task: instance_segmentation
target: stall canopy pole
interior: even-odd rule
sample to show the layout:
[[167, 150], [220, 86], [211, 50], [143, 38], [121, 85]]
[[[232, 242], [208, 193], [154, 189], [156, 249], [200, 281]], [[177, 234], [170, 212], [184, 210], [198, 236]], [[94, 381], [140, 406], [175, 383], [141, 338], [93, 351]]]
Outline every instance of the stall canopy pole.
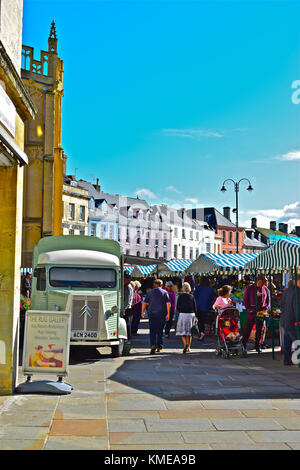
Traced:
[[[296, 320], [296, 327], [297, 337], [297, 341], [299, 341], [300, 337], [300, 330], [299, 313], [299, 309], [298, 311], [299, 306], [298, 289], [297, 283], [298, 279], [297, 267], [294, 268], [295, 280], [295, 294]], [[298, 366], [300, 369], [300, 360]]]
[[270, 294], [270, 318], [271, 322], [272, 340], [272, 355], [273, 361], [275, 358], [275, 350], [274, 345], [275, 347], [274, 340], [274, 328], [273, 309], [273, 304], [272, 300], [273, 290], [272, 279], [271, 274], [271, 270], [269, 270], [269, 280], [270, 290], [269, 288]]

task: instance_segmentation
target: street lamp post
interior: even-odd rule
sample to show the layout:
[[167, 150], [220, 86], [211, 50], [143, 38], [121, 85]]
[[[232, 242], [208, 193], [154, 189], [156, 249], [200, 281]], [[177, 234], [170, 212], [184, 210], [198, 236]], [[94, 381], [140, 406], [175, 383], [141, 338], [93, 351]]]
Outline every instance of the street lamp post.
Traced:
[[236, 182], [233, 179], [229, 178], [224, 181], [221, 190], [223, 192], [227, 191], [226, 190], [225, 184], [229, 181], [233, 183], [236, 196], [236, 207], [234, 211], [235, 211], [236, 215], [236, 253], [239, 253], [239, 226], [238, 209], [239, 211], [238, 204], [238, 200], [239, 186], [242, 181], [247, 181], [249, 185], [247, 189], [249, 192], [253, 191], [253, 188], [250, 182], [247, 178], [243, 178]]

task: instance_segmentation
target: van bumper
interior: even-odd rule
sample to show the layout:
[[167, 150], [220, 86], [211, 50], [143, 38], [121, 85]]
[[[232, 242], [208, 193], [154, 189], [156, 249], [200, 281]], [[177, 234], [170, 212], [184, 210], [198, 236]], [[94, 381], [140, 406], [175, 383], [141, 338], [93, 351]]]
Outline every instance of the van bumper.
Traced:
[[86, 341], [88, 340], [82, 341], [70, 341], [70, 346], [92, 346], [99, 347], [112, 346], [116, 346], [120, 344], [120, 339], [125, 340], [125, 339], [121, 338], [117, 340], [102, 340], [104, 341], [98, 340], [94, 340]]

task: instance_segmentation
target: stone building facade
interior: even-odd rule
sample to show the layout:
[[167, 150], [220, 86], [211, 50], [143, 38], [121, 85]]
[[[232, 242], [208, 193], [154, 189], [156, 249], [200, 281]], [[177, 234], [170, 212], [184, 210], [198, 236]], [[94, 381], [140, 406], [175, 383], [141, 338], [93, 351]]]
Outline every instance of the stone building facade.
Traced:
[[22, 54], [22, 80], [37, 110], [36, 120], [26, 122], [25, 135], [25, 150], [29, 158], [29, 164], [25, 172], [24, 191], [23, 238], [22, 261], [23, 267], [31, 267], [33, 248], [43, 236], [62, 235], [63, 203], [63, 178], [65, 171], [66, 160], [61, 141], [63, 84], [64, 62], [58, 57], [57, 48], [58, 42], [54, 21], [51, 26], [48, 42], [48, 51], [41, 50], [39, 60], [34, 57], [34, 49], [29, 46], [23, 45]]
[[24, 150], [24, 131], [25, 121], [35, 118], [36, 109], [21, 79], [21, 53], [23, 0], [0, 0], [0, 7], [0, 197], [1, 201], [0, 214], [0, 300], [1, 307], [0, 314], [0, 395], [9, 395], [13, 393], [17, 378], [18, 362], [18, 338], [20, 295], [20, 281], [22, 230], [23, 186], [24, 169], [28, 163], [28, 158]]

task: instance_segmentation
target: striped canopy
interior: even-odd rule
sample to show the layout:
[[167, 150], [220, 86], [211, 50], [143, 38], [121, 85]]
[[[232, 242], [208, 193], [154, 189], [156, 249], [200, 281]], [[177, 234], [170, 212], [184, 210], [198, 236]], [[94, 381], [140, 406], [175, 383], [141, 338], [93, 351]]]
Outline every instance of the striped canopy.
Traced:
[[245, 265], [245, 269], [287, 269], [300, 266], [300, 238], [292, 238], [288, 239], [282, 239], [273, 245], [268, 249], [264, 251], [257, 257], [253, 260]]
[[246, 264], [254, 259], [258, 256], [258, 253], [248, 253], [218, 254], [214, 254], [209, 253], [205, 254], [201, 254], [199, 258], [190, 264], [186, 272], [195, 273], [207, 273], [217, 271], [224, 269], [239, 269], [244, 268]]
[[131, 276], [131, 274], [134, 268], [134, 266], [124, 266], [124, 271], [128, 272]]
[[132, 271], [131, 274], [132, 276], [137, 277], [141, 276], [145, 276], [149, 275], [156, 269], [157, 265], [153, 265], [145, 266], [141, 265], [138, 265], [134, 266]]
[[192, 262], [191, 260], [172, 260], [166, 263], [163, 263], [158, 266], [158, 270], [160, 273], [164, 273], [164, 272], [168, 273], [173, 272], [182, 272], [189, 267]]
[[22, 276], [27, 274], [28, 273], [32, 274], [32, 268], [21, 268], [21, 274]]

